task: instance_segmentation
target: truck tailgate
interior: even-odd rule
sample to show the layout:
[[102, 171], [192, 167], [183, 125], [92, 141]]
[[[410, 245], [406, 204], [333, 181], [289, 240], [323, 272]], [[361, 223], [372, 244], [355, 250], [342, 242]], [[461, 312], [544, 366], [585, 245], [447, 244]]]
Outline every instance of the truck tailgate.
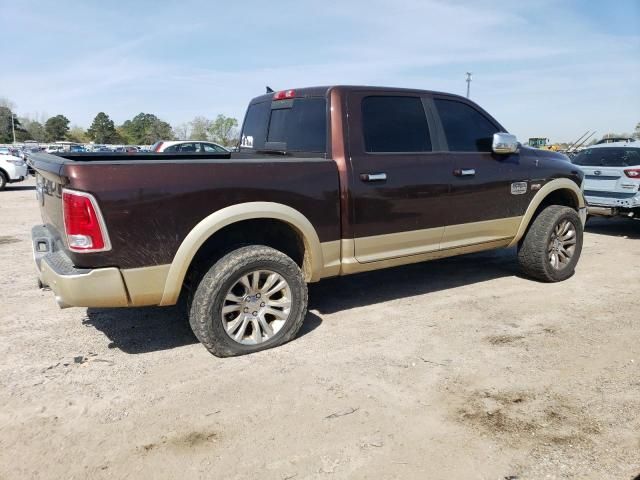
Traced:
[[61, 175], [65, 159], [54, 155], [44, 154], [36, 154], [31, 157], [32, 164], [36, 172], [36, 196], [41, 214], [42, 222], [52, 233], [60, 249], [66, 250], [66, 246], [64, 238], [64, 224], [62, 204], [62, 188], [69, 183], [69, 179]]

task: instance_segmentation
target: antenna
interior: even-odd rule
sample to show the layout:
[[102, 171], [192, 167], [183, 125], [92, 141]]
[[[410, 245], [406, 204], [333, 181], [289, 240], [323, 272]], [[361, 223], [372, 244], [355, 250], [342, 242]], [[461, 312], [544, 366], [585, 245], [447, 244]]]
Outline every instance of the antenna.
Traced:
[[472, 79], [472, 72], [466, 72], [466, 76], [467, 90], [466, 97], [469, 98], [470, 98], [470, 86]]
[[270, 86], [266, 86], [266, 92], [267, 94], [272, 93], [274, 93], [274, 91]]

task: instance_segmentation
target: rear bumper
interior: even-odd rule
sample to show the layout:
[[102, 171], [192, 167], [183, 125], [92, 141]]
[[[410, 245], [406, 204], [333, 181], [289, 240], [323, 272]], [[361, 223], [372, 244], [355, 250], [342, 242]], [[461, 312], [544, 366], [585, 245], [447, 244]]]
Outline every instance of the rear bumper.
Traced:
[[124, 307], [129, 305], [127, 290], [120, 270], [114, 267], [94, 269], [76, 269], [62, 250], [55, 250], [53, 238], [45, 226], [37, 226], [32, 229], [32, 243], [35, 263], [40, 281], [54, 292], [56, 301], [61, 308], [76, 306], [81, 307]]
[[640, 207], [640, 193], [635, 193], [627, 194], [623, 193], [617, 194], [613, 193], [606, 195], [603, 194], [599, 195], [589, 192], [585, 197], [589, 207], [629, 208], [628, 209]]
[[634, 214], [637, 215], [640, 210], [640, 193], [633, 194], [615, 193], [611, 193], [606, 196], [604, 194], [596, 195], [590, 192], [586, 197], [588, 204], [588, 212], [590, 215], [603, 216], [613, 216]]

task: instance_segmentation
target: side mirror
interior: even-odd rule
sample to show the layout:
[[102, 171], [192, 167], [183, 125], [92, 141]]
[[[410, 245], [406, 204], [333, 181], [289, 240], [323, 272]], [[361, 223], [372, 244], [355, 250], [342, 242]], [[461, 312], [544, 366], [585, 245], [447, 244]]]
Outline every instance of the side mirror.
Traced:
[[518, 149], [518, 142], [516, 136], [508, 133], [500, 132], [493, 135], [492, 147], [492, 151], [497, 154], [508, 154], [515, 153]]

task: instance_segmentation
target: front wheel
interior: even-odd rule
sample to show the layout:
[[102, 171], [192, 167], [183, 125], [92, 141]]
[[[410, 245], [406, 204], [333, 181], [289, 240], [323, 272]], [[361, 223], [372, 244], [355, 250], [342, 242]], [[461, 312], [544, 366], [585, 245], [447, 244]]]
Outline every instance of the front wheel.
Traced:
[[518, 250], [518, 260], [523, 270], [528, 276], [544, 282], [556, 282], [564, 280], [572, 276], [581, 253], [583, 238], [583, 226], [577, 212], [571, 208], [557, 205], [552, 205], [545, 208], [535, 219], [520, 243]]
[[213, 265], [200, 281], [191, 302], [189, 316], [191, 328], [196, 336], [209, 352], [219, 357], [236, 356], [255, 352], [280, 345], [294, 338], [305, 318], [307, 306], [307, 287], [299, 267], [291, 258], [272, 248], [264, 246], [246, 246], [230, 252]]
[[1, 191], [5, 190], [8, 180], [3, 172], [0, 171], [0, 191]]

